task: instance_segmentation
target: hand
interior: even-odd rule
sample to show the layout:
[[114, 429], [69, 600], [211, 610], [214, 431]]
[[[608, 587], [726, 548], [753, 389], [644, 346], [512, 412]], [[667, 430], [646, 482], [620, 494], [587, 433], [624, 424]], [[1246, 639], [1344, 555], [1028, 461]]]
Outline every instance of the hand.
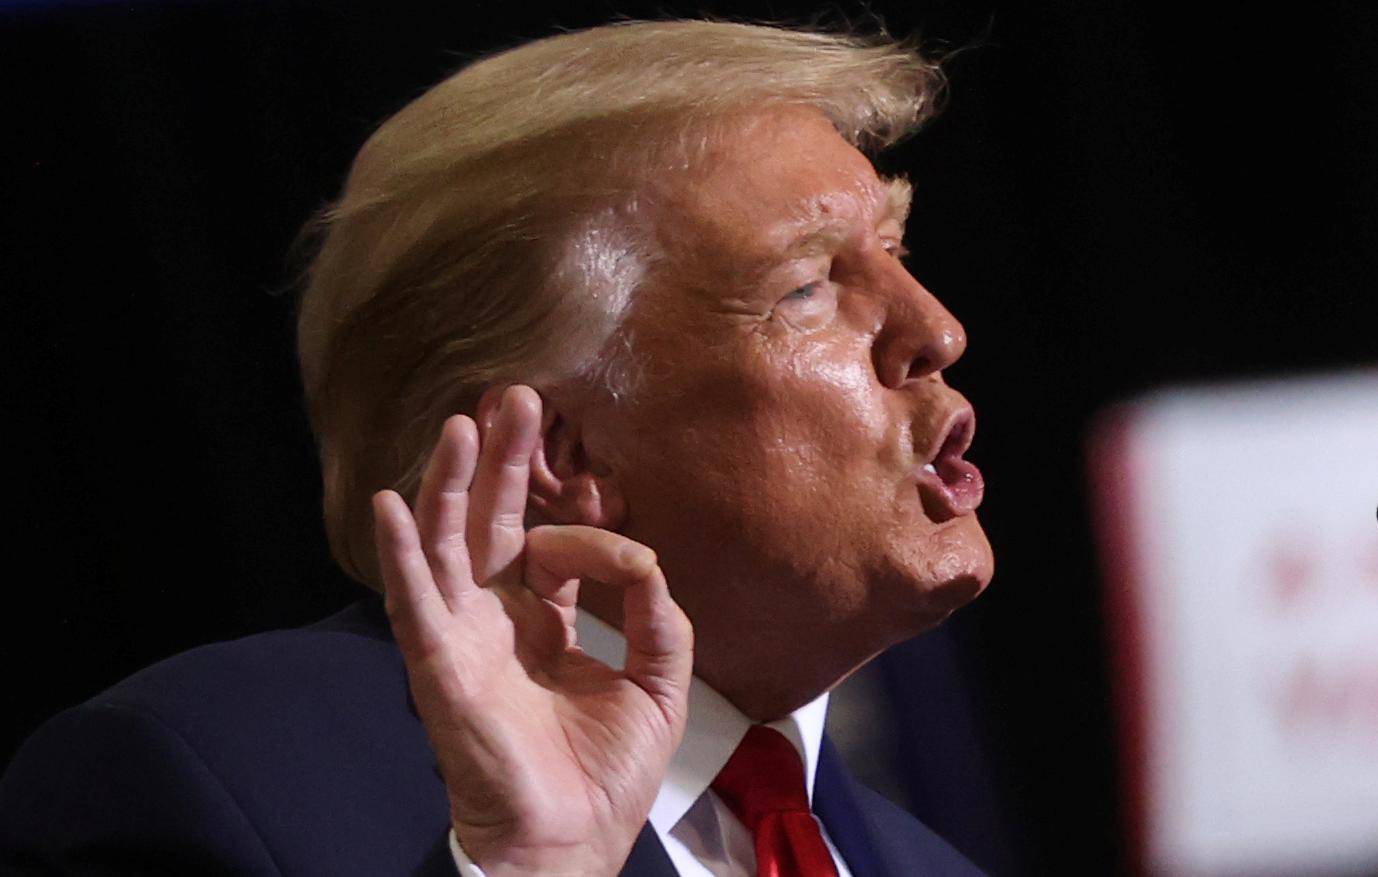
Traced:
[[[458, 414], [446, 422], [418, 489], [415, 518], [400, 495], [387, 489], [374, 495], [375, 534], [391, 624], [405, 660], [412, 693], [447, 786], [454, 828], [462, 848], [488, 874], [615, 874], [620, 869], [654, 801], [671, 755], [682, 737], [693, 655], [690, 621], [672, 600], [652, 550], [608, 530], [572, 525], [523, 528], [531, 460], [538, 438], [542, 402], [533, 390], [518, 385], [507, 389], [480, 451], [475, 421]], [[580, 576], [623, 587], [626, 671], [617, 672], [576, 648], [575, 605]]]

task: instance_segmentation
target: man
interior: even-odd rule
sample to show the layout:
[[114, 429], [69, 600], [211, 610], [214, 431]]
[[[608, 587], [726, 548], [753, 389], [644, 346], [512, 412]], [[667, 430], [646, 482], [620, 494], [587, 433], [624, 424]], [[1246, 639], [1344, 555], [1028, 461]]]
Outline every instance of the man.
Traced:
[[992, 576], [991, 552], [975, 516], [981, 475], [962, 458], [975, 426], [970, 406], [940, 378], [966, 345], [961, 326], [899, 262], [909, 186], [880, 178], [857, 147], [883, 147], [909, 132], [931, 112], [938, 71], [905, 45], [718, 22], [620, 24], [532, 43], [468, 66], [390, 118], [359, 152], [340, 200], [326, 213], [299, 320], [302, 370], [324, 470], [326, 523], [335, 556], [349, 573], [385, 593], [388, 622], [374, 598], [314, 627], [202, 648], [149, 669], [45, 726], [17, 757], [0, 789], [5, 865], [34, 871], [254, 873], [713, 874], [969, 874], [975, 869], [926, 829], [851, 780], [821, 735], [828, 690], [886, 647], [934, 626], [981, 591]]

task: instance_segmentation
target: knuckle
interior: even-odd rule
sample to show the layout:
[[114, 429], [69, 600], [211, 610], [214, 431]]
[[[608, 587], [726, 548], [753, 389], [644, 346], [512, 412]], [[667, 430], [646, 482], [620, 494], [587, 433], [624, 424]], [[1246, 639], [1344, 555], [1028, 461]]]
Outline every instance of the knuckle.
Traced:
[[692, 649], [695, 634], [692, 622], [682, 608], [675, 604], [674, 616], [676, 625], [678, 626], [690, 648]]
[[442, 511], [449, 510], [466, 499], [468, 492], [468, 484], [458, 477], [451, 477], [439, 485], [435, 499], [437, 505]]
[[492, 521], [492, 528], [498, 532], [524, 532], [524, 512], [518, 511], [504, 511], [494, 514]]
[[442, 535], [430, 535], [423, 544], [423, 551], [433, 563], [436, 559], [443, 559], [452, 552], [455, 546], [453, 537]]
[[447, 554], [433, 558], [432, 565], [438, 575], [448, 579], [458, 579], [468, 574], [468, 564], [461, 559], [452, 555]]

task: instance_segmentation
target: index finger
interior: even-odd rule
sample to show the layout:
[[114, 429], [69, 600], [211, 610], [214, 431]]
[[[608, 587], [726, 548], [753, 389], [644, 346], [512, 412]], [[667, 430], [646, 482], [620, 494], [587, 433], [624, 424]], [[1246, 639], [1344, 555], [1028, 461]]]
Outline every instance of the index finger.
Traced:
[[442, 641], [444, 620], [447, 614], [444, 600], [437, 588], [421, 547], [413, 518], [403, 498], [393, 490], [383, 490], [374, 494], [372, 501], [375, 523], [375, 540], [384, 587], [385, 604], [390, 622], [400, 646], [406, 651], [418, 650], [424, 653]]
[[693, 629], [688, 619], [671, 597], [654, 550], [617, 533], [585, 525], [537, 526], [527, 534], [527, 579], [536, 591], [585, 576], [623, 589], [623, 630], [627, 644], [625, 671], [628, 678], [653, 697], [665, 711], [682, 709], [693, 664]]

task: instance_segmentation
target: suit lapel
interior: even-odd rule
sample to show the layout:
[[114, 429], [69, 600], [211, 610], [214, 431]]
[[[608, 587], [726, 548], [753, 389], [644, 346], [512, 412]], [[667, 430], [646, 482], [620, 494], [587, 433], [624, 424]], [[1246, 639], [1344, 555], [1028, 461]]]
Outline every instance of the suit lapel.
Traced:
[[816, 772], [812, 805], [815, 812], [854, 877], [887, 877], [902, 874], [902, 870], [885, 861], [872, 836], [866, 821], [855, 781], [830, 740], [825, 736], [822, 740]]
[[813, 807], [855, 877], [905, 877], [910, 874], [931, 877], [983, 877], [983, 873], [954, 848], [907, 812], [856, 781], [829, 740], [823, 737], [815, 781]]
[[638, 836], [620, 873], [621, 877], [677, 877], [677, 872], [675, 868], [652, 826], [647, 822]]

